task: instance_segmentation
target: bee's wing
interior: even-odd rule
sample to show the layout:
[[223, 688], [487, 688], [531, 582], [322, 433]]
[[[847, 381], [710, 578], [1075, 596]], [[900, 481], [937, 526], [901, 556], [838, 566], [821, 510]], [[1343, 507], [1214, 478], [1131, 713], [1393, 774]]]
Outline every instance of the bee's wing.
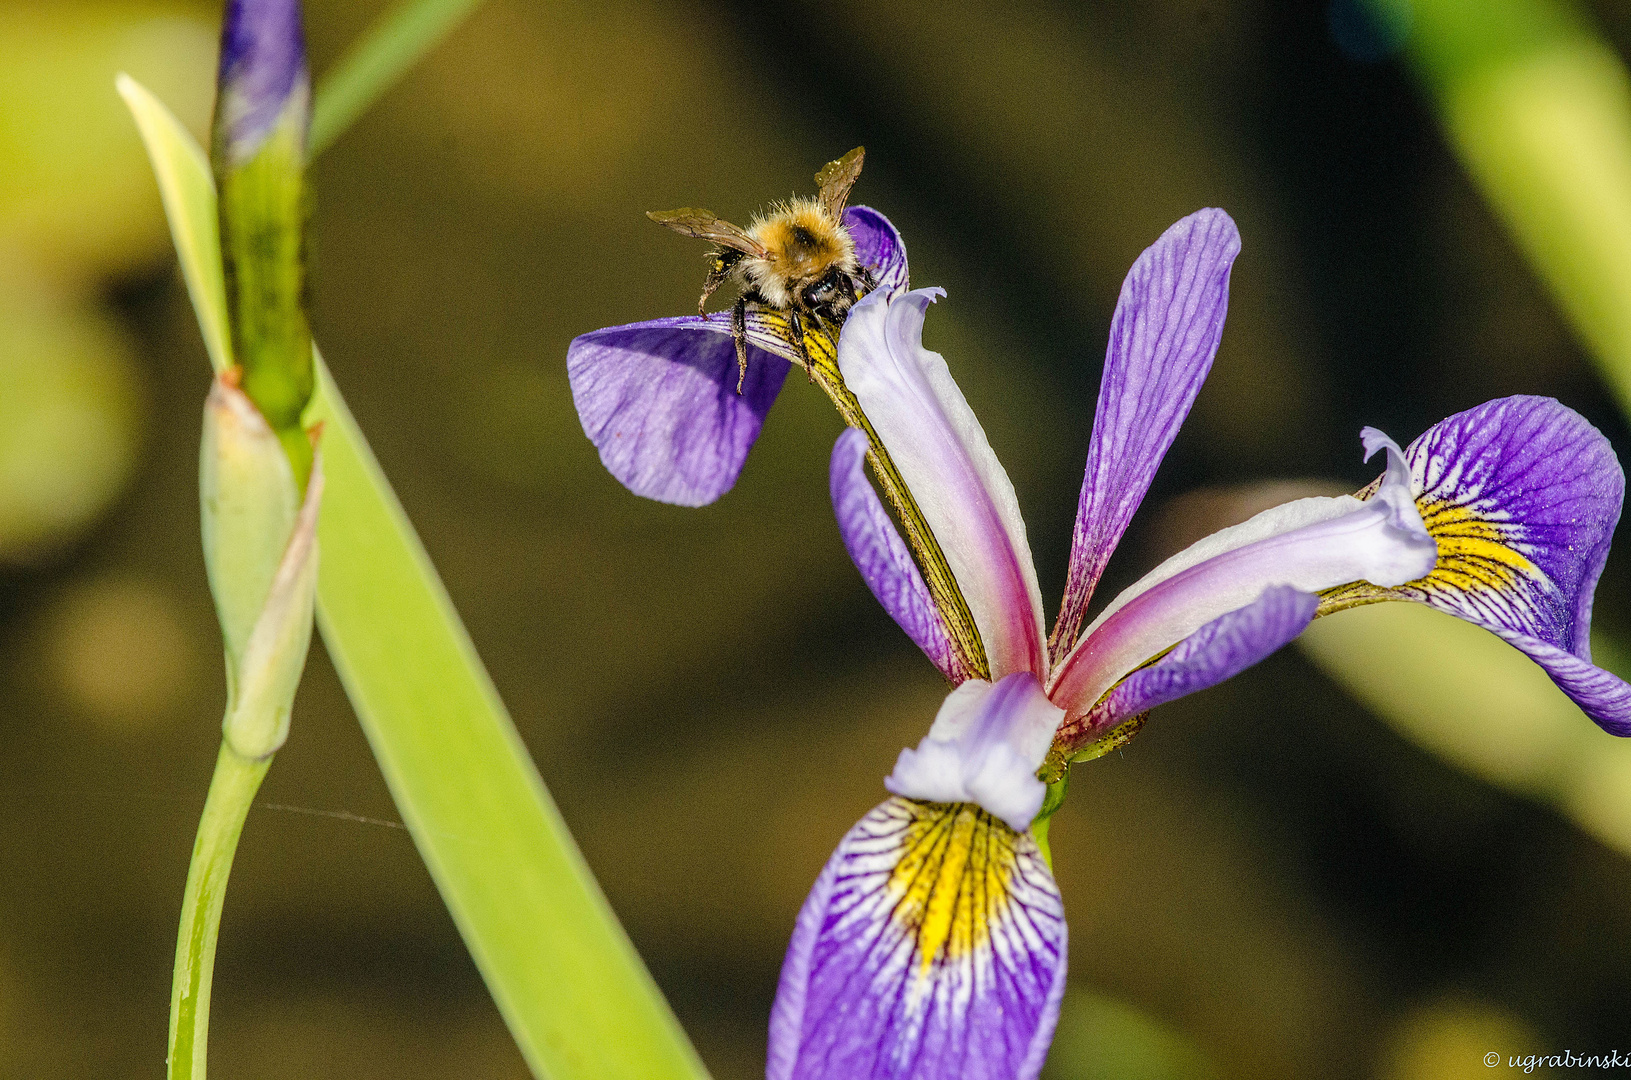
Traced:
[[819, 199], [824, 210], [836, 219], [841, 217], [850, 191], [861, 171], [865, 154], [864, 147], [857, 147], [840, 158], [825, 165], [816, 175], [815, 180], [819, 190]]
[[766, 248], [737, 226], [721, 219], [706, 209], [687, 207], [669, 211], [655, 211], [646, 213], [650, 219], [685, 235], [706, 240], [751, 256], [763, 257], [768, 253]]

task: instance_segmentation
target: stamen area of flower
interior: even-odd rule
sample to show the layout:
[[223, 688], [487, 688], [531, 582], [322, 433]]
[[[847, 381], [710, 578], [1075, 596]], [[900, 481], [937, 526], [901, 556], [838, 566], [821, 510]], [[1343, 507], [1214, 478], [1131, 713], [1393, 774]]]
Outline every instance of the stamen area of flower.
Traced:
[[1031, 672], [1016, 672], [993, 684], [976, 678], [962, 683], [946, 698], [928, 734], [915, 749], [904, 749], [884, 786], [895, 795], [937, 803], [974, 802], [1018, 832], [1023, 832], [1039, 812], [1047, 788], [1036, 776], [1065, 712], [1048, 699], [1038, 678]]

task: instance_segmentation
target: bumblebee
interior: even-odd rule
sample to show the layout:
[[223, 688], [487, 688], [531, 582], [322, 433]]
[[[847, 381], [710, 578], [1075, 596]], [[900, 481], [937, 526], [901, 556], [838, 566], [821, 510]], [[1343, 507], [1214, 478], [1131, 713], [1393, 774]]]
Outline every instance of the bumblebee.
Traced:
[[853, 304], [875, 286], [871, 272], [857, 260], [854, 241], [842, 221], [847, 198], [862, 169], [865, 148], [858, 147], [822, 168], [814, 177], [819, 192], [814, 198], [798, 197], [774, 205], [744, 229], [723, 220], [706, 209], [690, 208], [648, 213], [647, 217], [680, 233], [715, 243], [698, 308], [699, 317], [711, 295], [729, 281], [740, 289], [732, 310], [732, 330], [739, 368], [738, 393], [747, 370], [747, 314], [752, 307], [782, 314], [783, 337], [809, 369], [811, 361], [804, 342], [807, 332], [824, 331], [834, 337]]

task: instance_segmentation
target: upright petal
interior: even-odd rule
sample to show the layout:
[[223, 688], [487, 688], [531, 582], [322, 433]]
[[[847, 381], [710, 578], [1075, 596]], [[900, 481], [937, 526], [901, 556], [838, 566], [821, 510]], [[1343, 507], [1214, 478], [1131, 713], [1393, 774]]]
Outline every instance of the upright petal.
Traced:
[[830, 487], [836, 518], [847, 551], [873, 594], [896, 622], [950, 681], [959, 682], [967, 678], [928, 588], [865, 473], [868, 438], [862, 430], [849, 427], [837, 438], [831, 460]]
[[771, 352], [789, 349], [772, 332], [751, 328], [748, 366], [741, 393], [737, 394], [738, 366], [727, 313], [705, 317], [681, 316], [599, 330], [577, 337], [569, 347], [567, 361], [573, 396], [583, 427], [608, 470], [632, 492], [656, 500], [690, 507], [711, 503], [732, 487], [790, 368], [788, 360]]
[[851, 311], [839, 341], [839, 368], [919, 505], [966, 600], [986, 649], [992, 681], [1018, 671], [1045, 672], [1041, 599], [1022, 518], [1011, 482], [991, 449], [983, 431], [939, 354], [923, 349], [921, 338], [925, 310], [940, 290], [914, 290], [890, 299], [881, 288], [861, 300]]
[[1034, 1080], [1041, 1068], [1058, 1017], [1066, 964], [1066, 929], [1060, 895], [1034, 839], [970, 805], [925, 803], [894, 797], [872, 810], [841, 841], [798, 916], [771, 1016], [768, 1080]]
[[1017, 831], [1027, 829], [1042, 807], [1046, 786], [1036, 776], [1065, 714], [1049, 700], [1035, 674], [1018, 671], [993, 684], [975, 678], [961, 683], [945, 700], [930, 731], [916, 749], [902, 750], [893, 773], [884, 782], [891, 794], [933, 802], [973, 802]]
[[1221, 616], [1201, 627], [1154, 663], [1133, 672], [1096, 702], [1087, 712], [1063, 725], [1055, 739], [1055, 752], [1065, 760], [1124, 721], [1154, 707], [1220, 683], [1254, 665], [1296, 637], [1312, 621], [1319, 603], [1317, 596], [1285, 586], [1271, 586], [1252, 604]]
[[880, 212], [865, 206], [850, 206], [844, 213], [844, 223], [854, 242], [857, 258], [872, 273], [877, 289], [890, 296], [905, 291], [909, 286], [907, 255], [903, 240], [890, 221]]
[[1232, 218], [1220, 209], [1205, 209], [1178, 221], [1138, 258], [1124, 282], [1112, 324], [1074, 532], [1065, 595], [1050, 645], [1056, 660], [1072, 647], [1097, 583], [1206, 378], [1218, 348], [1226, 314], [1230, 271], [1241, 242]]
[[[1090, 627], [1056, 673], [1049, 695], [1074, 718], [1089, 710], [1121, 678], [1219, 616], [1250, 604], [1269, 586], [1284, 585], [1309, 594], [1359, 580], [1392, 587], [1423, 576], [1435, 566], [1436, 546], [1426, 531], [1410, 497], [1408, 473], [1397, 463], [1391, 466], [1378, 496], [1367, 503], [1352, 497], [1302, 499], [1268, 510], [1241, 524], [1211, 535], [1170, 559], [1118, 596]], [[1379, 444], [1392, 458], [1401, 454], [1390, 440]]]
[[1593, 595], [1623, 503], [1624, 475], [1609, 443], [1586, 420], [1553, 399], [1523, 396], [1496, 400], [1456, 415], [1427, 430], [1406, 452], [1419, 513], [1437, 545], [1437, 565], [1424, 579], [1390, 589], [1361, 583], [1326, 594], [1322, 610], [1330, 611], [1382, 599], [1408, 599], [1436, 607], [1495, 632], [1534, 658], [1598, 723], [1619, 735], [1631, 732], [1630, 688], [1590, 665], [1589, 626]]

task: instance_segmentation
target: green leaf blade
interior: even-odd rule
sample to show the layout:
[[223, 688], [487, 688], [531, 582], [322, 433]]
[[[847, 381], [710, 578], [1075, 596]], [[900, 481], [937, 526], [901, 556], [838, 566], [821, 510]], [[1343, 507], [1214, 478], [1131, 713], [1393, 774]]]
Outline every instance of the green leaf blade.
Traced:
[[220, 245], [215, 186], [208, 159], [186, 128], [162, 102], [128, 75], [120, 74], [115, 85], [132, 113], [149, 154], [185, 281], [214, 370], [219, 373], [233, 366]]
[[624, 1078], [700, 1077], [707, 1075], [596, 886], [477, 657], [430, 563], [329, 376], [322, 366], [310, 419], [324, 423], [323, 448], [327, 493], [320, 528], [319, 626], [402, 814], [523, 1053], [539, 1077]]

